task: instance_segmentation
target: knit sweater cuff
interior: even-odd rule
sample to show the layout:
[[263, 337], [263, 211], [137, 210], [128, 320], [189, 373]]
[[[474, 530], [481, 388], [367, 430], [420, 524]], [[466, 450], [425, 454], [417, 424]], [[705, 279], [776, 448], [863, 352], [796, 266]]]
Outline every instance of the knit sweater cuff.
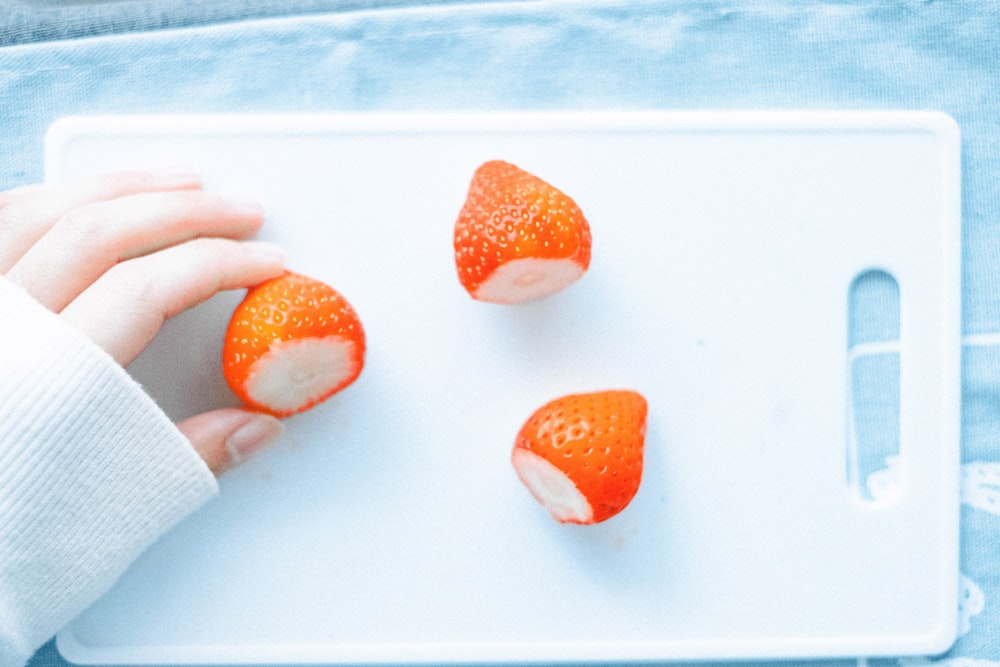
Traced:
[[218, 492], [215, 478], [172, 422], [112, 358], [6, 280], [0, 279], [0, 298], [6, 323], [0, 330], [0, 514], [0, 667], [22, 664], [42, 644], [107, 590], [141, 552], [177, 523]]

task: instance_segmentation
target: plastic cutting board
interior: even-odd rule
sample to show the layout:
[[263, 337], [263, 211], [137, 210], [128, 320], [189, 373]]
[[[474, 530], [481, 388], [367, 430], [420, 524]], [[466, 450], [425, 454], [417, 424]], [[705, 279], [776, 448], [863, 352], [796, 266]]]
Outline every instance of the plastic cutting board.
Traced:
[[[209, 190], [255, 196], [268, 210], [263, 236], [286, 245], [290, 267], [330, 282], [353, 302], [369, 332], [368, 362], [359, 382], [316, 410], [290, 419], [282, 442], [221, 480], [222, 494], [144, 554], [109, 593], [59, 635], [58, 647], [70, 660], [86, 663], [332, 663], [707, 659], [939, 653], [955, 639], [958, 578], [960, 216], [959, 133], [950, 117], [931, 112], [796, 113], [552, 113], [115, 117], [62, 119], [47, 137], [47, 179], [59, 181], [107, 169], [179, 165], [199, 167]], [[494, 157], [512, 161], [574, 196], [593, 226], [593, 263], [582, 280], [552, 298], [510, 308], [473, 302], [456, 281], [451, 244], [452, 227], [475, 167]], [[516, 430], [533, 409], [561, 393], [625, 386], [644, 392], [651, 407], [645, 476], [636, 499], [622, 514], [596, 527], [562, 526], [551, 521], [516, 479], [508, 459]], [[899, 492], [890, 500], [863, 499], [849, 481], [847, 296], [853, 280], [870, 269], [891, 274], [900, 292]], [[220, 338], [239, 293], [226, 293], [172, 321], [130, 369], [175, 419], [234, 402], [219, 373]]]

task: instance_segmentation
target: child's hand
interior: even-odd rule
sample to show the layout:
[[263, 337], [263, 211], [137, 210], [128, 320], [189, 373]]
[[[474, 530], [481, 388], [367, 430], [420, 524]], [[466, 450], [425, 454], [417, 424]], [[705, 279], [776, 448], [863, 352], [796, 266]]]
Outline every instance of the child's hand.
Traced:
[[[98, 344], [123, 366], [136, 357], [151, 341], [165, 320], [225, 290], [249, 287], [283, 272], [283, 252], [271, 244], [249, 241], [263, 223], [262, 210], [254, 204], [236, 202], [202, 191], [199, 176], [190, 172], [131, 172], [105, 175], [63, 186], [31, 185], [0, 194], [0, 272]], [[237, 409], [207, 412], [178, 425], [217, 475], [279, 435], [281, 427], [275, 419]]]

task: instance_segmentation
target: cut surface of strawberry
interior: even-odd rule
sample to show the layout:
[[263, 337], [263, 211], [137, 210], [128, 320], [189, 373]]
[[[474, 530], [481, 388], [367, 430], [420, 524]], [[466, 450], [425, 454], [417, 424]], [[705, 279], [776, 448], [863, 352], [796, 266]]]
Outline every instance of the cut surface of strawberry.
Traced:
[[646, 429], [647, 403], [642, 394], [629, 390], [609, 390], [563, 396], [547, 403], [535, 411], [524, 424], [517, 435], [512, 454], [512, 463], [518, 477], [540, 504], [548, 510], [554, 519], [562, 523], [594, 524], [604, 521], [619, 513], [632, 501], [641, 483]]
[[223, 347], [223, 373], [231, 389], [248, 406], [281, 417], [304, 411], [327, 399], [356, 380], [363, 368], [365, 351], [365, 334], [357, 313], [341, 294], [325, 283], [293, 272], [287, 273], [250, 289], [231, 317]]
[[455, 261], [460, 282], [473, 298], [494, 303], [511, 304], [540, 298], [560, 291], [579, 279], [589, 267], [592, 241], [589, 223], [574, 200], [553, 185], [514, 165], [501, 160], [492, 160], [482, 164], [475, 172], [454, 228]]

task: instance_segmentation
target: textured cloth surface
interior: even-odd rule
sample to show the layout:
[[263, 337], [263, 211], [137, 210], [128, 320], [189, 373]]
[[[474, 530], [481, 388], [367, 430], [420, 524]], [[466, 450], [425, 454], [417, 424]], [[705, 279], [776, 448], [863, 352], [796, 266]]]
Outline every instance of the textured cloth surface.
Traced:
[[[253, 0], [202, 0], [198, 2], [187, 0], [99, 0], [95, 2], [52, 0], [8, 0], [0, 6], [0, 46], [130, 32], [158, 30], [197, 25], [210, 25], [247, 19], [275, 16], [303, 15], [335, 9], [339, 11], [409, 5], [408, 0]], [[435, 0], [423, 4], [434, 4], [443, 0]]]
[[17, 324], [0, 329], [0, 425], [0, 611], [0, 665], [17, 665], [112, 585], [139, 553], [217, 492], [215, 478], [178, 430], [113, 359], [5, 280], [0, 278], [0, 297], [6, 320]]
[[[95, 38], [11, 46], [0, 50], [0, 188], [41, 179], [42, 143], [47, 126], [61, 115], [122, 113], [582, 109], [930, 109], [951, 113], [963, 130], [963, 158], [963, 461], [961, 637], [948, 655], [927, 659], [948, 664], [1000, 664], [1000, 350], [1000, 161], [1000, 9], [995, 2], [902, 0], [889, 1], [708, 0], [673, 2], [534, 2], [458, 4], [338, 3], [326, 13], [234, 22], [207, 21], [191, 13], [169, 21], [132, 23], [142, 33], [111, 35], [106, 23], [95, 21]], [[898, 385], [875, 380], [860, 392], [866, 406], [895, 403]], [[895, 334], [884, 322], [857, 334], [858, 343], [884, 340]], [[891, 377], [895, 361], [891, 352], [882, 359], [864, 358], [877, 377]], [[883, 412], [874, 424], [862, 425], [874, 439], [893, 439]], [[891, 476], [891, 461], [870, 464], [875, 482]], [[200, 27], [156, 31], [187, 22]], [[54, 655], [47, 648], [36, 660], [46, 661]]]

